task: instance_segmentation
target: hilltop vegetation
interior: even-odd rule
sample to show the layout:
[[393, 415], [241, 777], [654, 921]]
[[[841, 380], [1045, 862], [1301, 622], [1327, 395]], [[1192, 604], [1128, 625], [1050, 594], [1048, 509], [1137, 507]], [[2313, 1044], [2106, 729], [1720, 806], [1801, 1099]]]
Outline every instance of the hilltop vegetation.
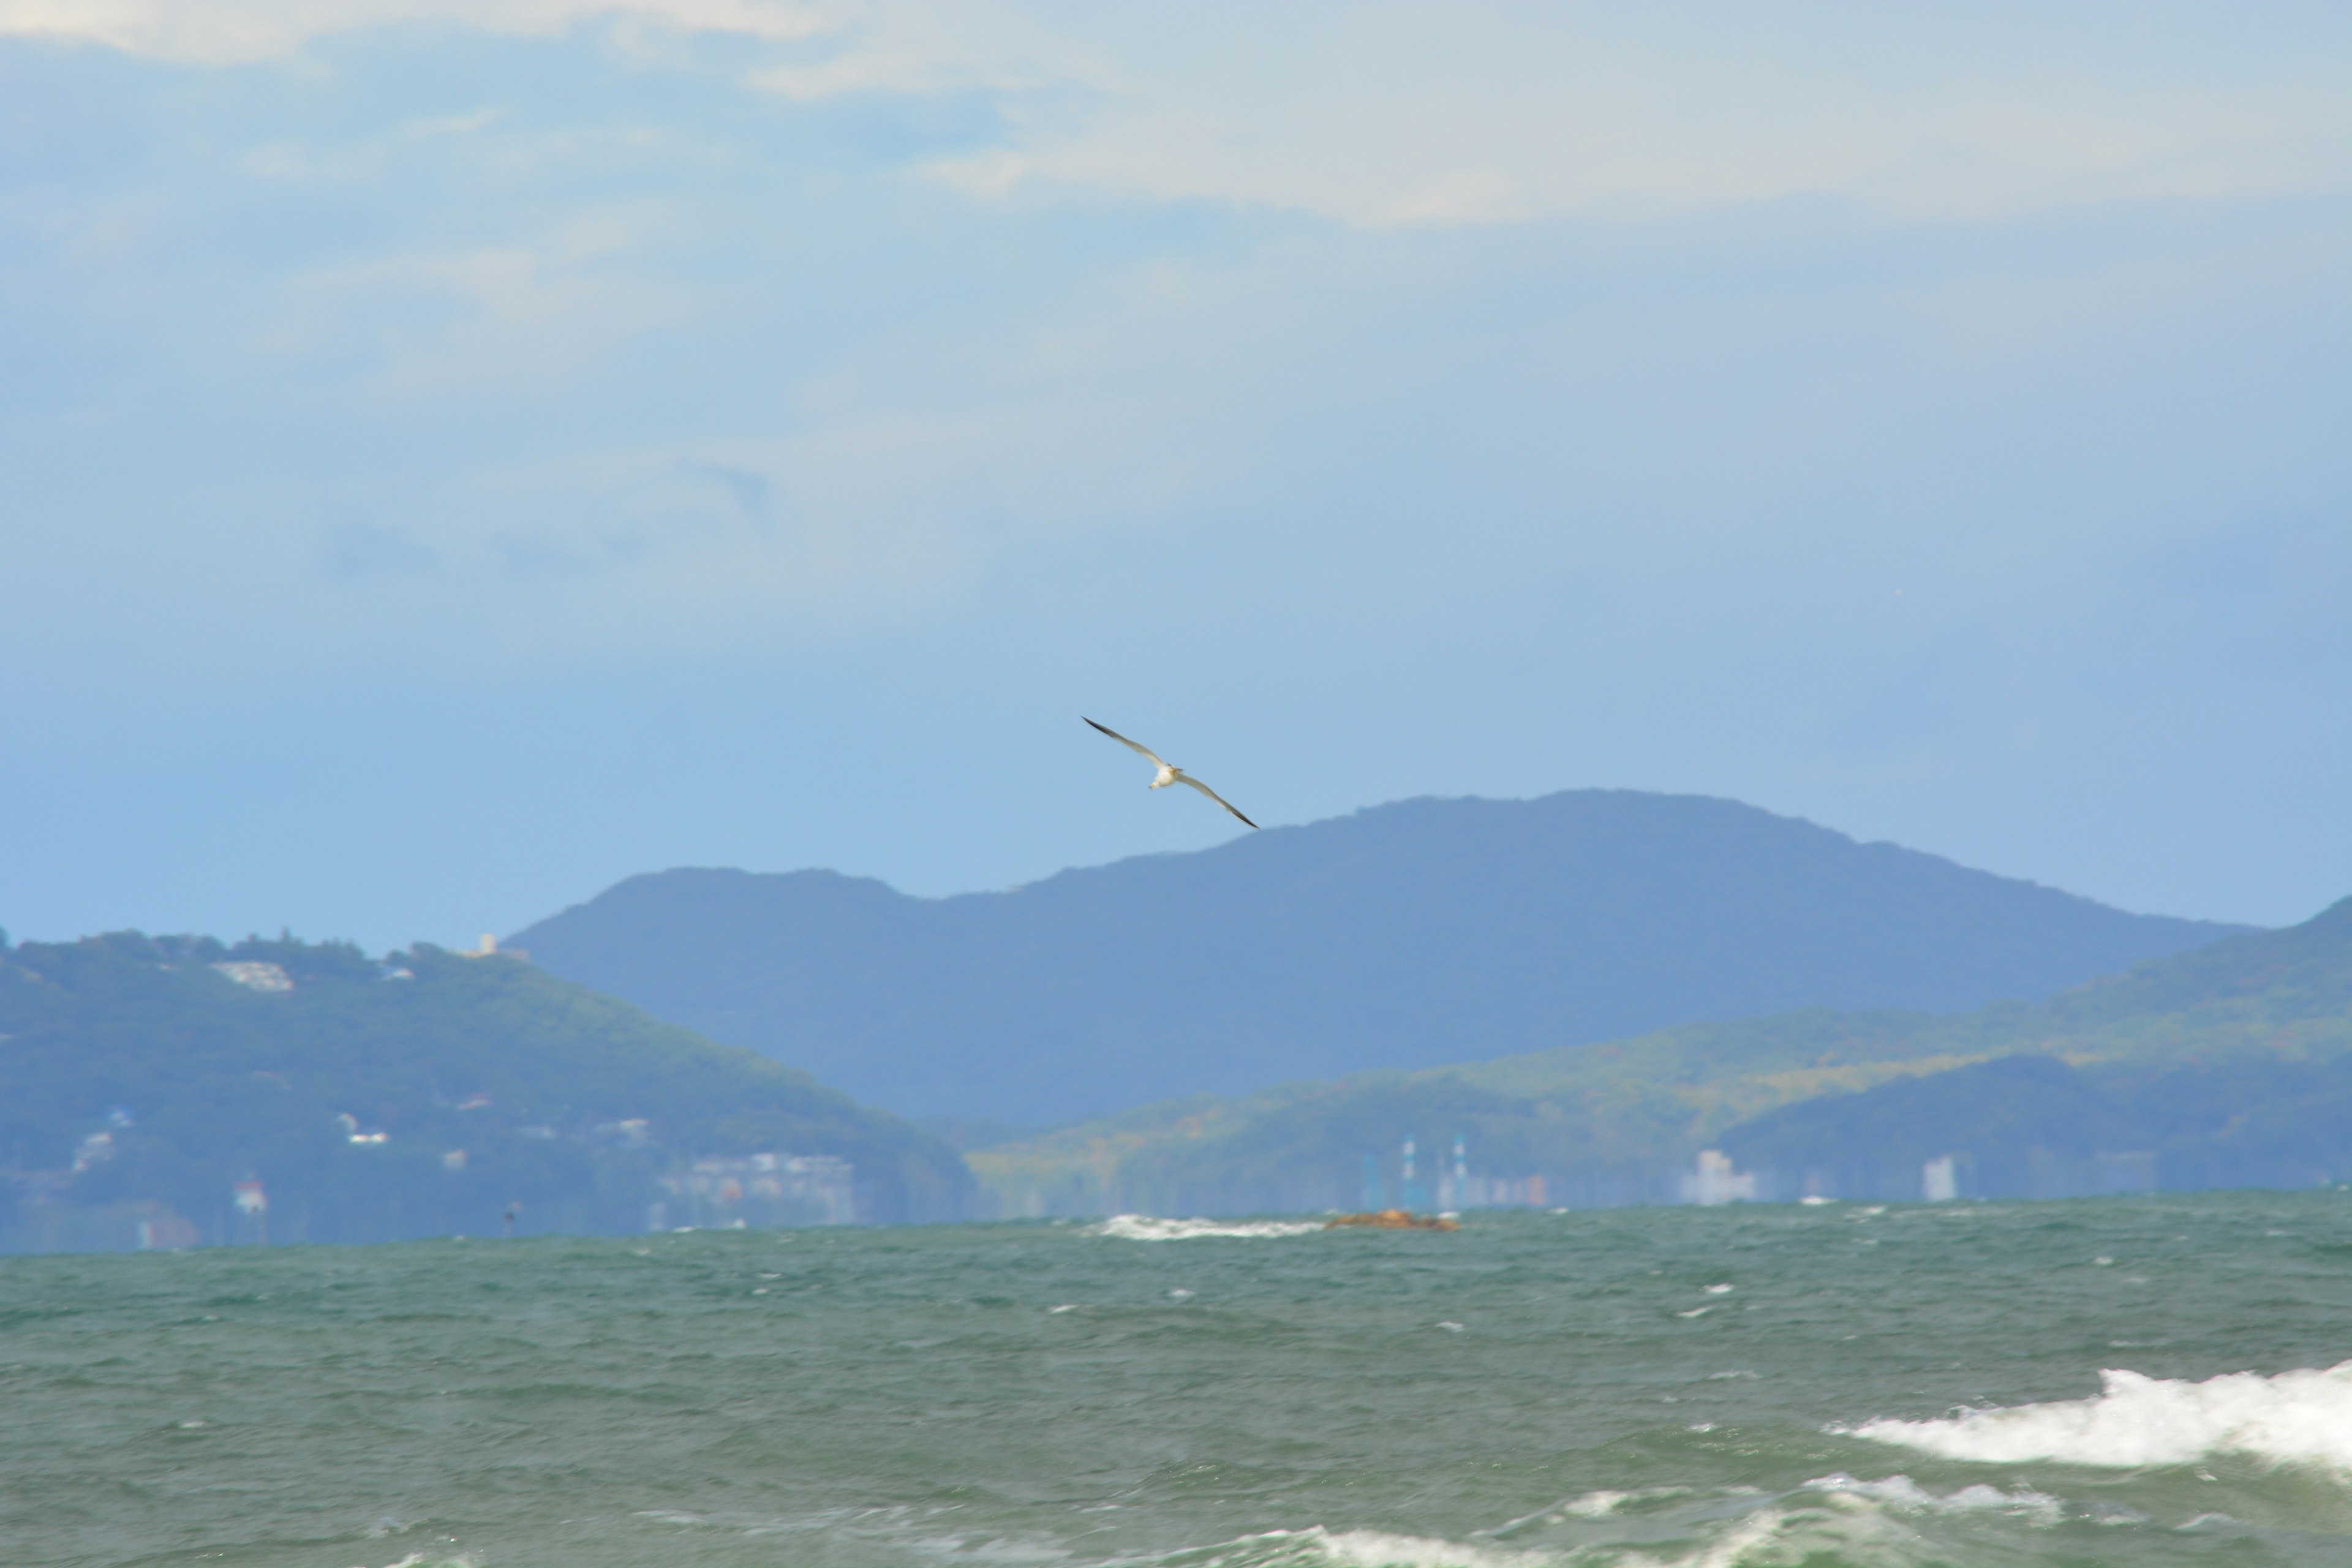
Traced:
[[1937, 1075], [1790, 1105], [1726, 1131], [1718, 1142], [1739, 1165], [1764, 1173], [1763, 1196], [1794, 1197], [1809, 1191], [1872, 1197], [1920, 1197], [1926, 1163], [1948, 1157], [1955, 1194], [2000, 1197], [2139, 1190], [2306, 1186], [2352, 1180], [2352, 1056], [2279, 1058], [2258, 1054], [2208, 1060], [2103, 1061], [2079, 1067], [2055, 1057], [2018, 1053]]
[[2294, 929], [2242, 935], [2028, 1005], [2007, 1003], [1955, 1016], [1814, 1010], [1728, 1024], [1708, 1024], [1417, 1072], [1362, 1075], [1235, 1099], [1199, 1097], [977, 1152], [968, 1157], [995, 1204], [1012, 1213], [1136, 1208], [1181, 1213], [1346, 1206], [1403, 1192], [1401, 1142], [1419, 1136], [1423, 1197], [1438, 1195], [1433, 1175], [1461, 1136], [1480, 1177], [1518, 1183], [1541, 1175], [1544, 1201], [1583, 1204], [1674, 1200], [1697, 1152], [1717, 1146], [1759, 1176], [1758, 1195], [1920, 1196], [1923, 1163], [1952, 1154], [1959, 1190], [1994, 1195], [2352, 1179], [2352, 899]]
[[[952, 1152], [911, 1127], [752, 1052], [716, 1045], [509, 957], [467, 957], [424, 945], [377, 963], [347, 944], [148, 937], [129, 931], [74, 942], [0, 948], [0, 1154], [16, 1199], [0, 1211], [0, 1248], [125, 1245], [143, 1220], [153, 1237], [183, 1242], [257, 1238], [266, 1217], [235, 1210], [235, 1184], [261, 1182], [271, 1240], [359, 1241], [446, 1233], [494, 1234], [513, 1203], [520, 1230], [636, 1231], [654, 1220], [696, 1218], [696, 1199], [661, 1185], [692, 1160], [774, 1152], [848, 1162], [857, 1218], [945, 1217], [962, 1212], [971, 1178]], [[817, 1190], [839, 1170], [824, 1165], [811, 1180], [776, 1180], [775, 1216], [841, 1204]]]
[[1244, 1096], [1281, 1084], [1616, 1039], [1665, 1027], [1817, 1007], [1954, 1012], [2008, 997], [2029, 1002], [2140, 961], [2206, 944], [2233, 928], [2138, 915], [1718, 799], [1583, 790], [1530, 801], [1415, 800], [1244, 837], [1201, 853], [1151, 857], [1066, 873], [1014, 891], [924, 900], [829, 872], [680, 870], [632, 879], [516, 936], [549, 969], [719, 1038], [761, 1049], [903, 1114], [1038, 1127], [1201, 1093]]

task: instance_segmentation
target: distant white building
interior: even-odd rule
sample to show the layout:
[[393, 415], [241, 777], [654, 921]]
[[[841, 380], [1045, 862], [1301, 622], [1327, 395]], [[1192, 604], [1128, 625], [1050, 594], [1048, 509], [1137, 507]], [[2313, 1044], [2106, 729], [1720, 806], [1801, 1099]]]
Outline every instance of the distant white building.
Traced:
[[660, 1215], [649, 1215], [649, 1227], [661, 1228], [679, 1218], [698, 1226], [771, 1225], [840, 1225], [855, 1223], [854, 1165], [839, 1158], [763, 1152], [740, 1158], [705, 1158], [659, 1179], [672, 1201], [655, 1205]]
[[283, 968], [276, 963], [254, 962], [226, 962], [215, 963], [210, 966], [234, 983], [262, 993], [282, 993], [293, 990], [293, 983]]
[[1457, 1133], [1454, 1141], [1451, 1171], [1441, 1166], [1437, 1179], [1436, 1207], [1446, 1212], [1510, 1206], [1543, 1206], [1546, 1202], [1546, 1178], [1538, 1173], [1517, 1179], [1472, 1173], [1467, 1162], [1466, 1138]]
[[1930, 1203], [1950, 1202], [1958, 1196], [1954, 1156], [1946, 1154], [1924, 1162], [1922, 1172], [1922, 1188], [1924, 1200]]
[[1735, 1202], [1754, 1201], [1756, 1194], [1756, 1174], [1737, 1172], [1730, 1158], [1718, 1151], [1709, 1150], [1699, 1152], [1695, 1172], [1681, 1178], [1685, 1200], [1705, 1206], [1716, 1206]]
[[235, 1184], [233, 1190], [235, 1212], [241, 1223], [238, 1228], [242, 1231], [249, 1224], [251, 1234], [266, 1246], [268, 1242], [267, 1218], [268, 1205], [264, 1184], [257, 1176], [250, 1176]]

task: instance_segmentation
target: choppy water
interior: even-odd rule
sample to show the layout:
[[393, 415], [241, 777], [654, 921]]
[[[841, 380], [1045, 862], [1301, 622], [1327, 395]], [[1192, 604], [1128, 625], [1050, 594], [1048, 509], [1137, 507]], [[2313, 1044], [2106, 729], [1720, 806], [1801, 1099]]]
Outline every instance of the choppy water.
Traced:
[[2314, 1193], [2021, 1205], [1475, 1214], [1454, 1235], [1134, 1221], [881, 1231], [693, 1233], [628, 1241], [535, 1240], [0, 1259], [0, 1563], [234, 1565], [918, 1565], [1067, 1563], [1531, 1568], [1543, 1564], [2352, 1563], [2352, 1372], [2324, 1371], [2352, 1359], [2352, 1194]]

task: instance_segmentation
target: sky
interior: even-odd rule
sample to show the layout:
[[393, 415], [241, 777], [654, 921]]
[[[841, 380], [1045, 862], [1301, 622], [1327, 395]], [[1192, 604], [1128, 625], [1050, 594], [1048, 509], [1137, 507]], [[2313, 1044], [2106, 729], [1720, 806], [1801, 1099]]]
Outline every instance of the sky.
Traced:
[[1297, 5], [769, 4], [760, 0], [0, 0], [0, 925], [21, 941], [126, 928], [470, 943], [667, 866], [828, 867], [936, 896], [1225, 840], [1238, 825], [1082, 726], [1084, 713], [1151, 744], [1272, 827], [1407, 797], [1627, 788], [1718, 795], [2142, 910], [2280, 925], [2352, 892], [2352, 16], [2337, 4]]

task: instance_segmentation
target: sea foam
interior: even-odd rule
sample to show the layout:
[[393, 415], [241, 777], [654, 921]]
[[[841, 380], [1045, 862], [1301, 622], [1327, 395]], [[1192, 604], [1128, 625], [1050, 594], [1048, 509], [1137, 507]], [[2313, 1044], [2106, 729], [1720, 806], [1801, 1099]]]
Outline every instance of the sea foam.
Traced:
[[2060, 1500], [2025, 1488], [2008, 1492], [1980, 1483], [1968, 1486], [1948, 1494], [1937, 1494], [1901, 1474], [1874, 1480], [1857, 1479], [1841, 1472], [1806, 1481], [1803, 1490], [1837, 1498], [1857, 1499], [1900, 1511], [1950, 1514], [1999, 1513], [2048, 1525], [2057, 1523], [2063, 1512]]
[[[1869, 1480], [1840, 1473], [1817, 1478], [1776, 1499], [1755, 1493], [1746, 1506], [1726, 1510], [1729, 1497], [1696, 1498], [1682, 1522], [1698, 1541], [1675, 1543], [1663, 1557], [1626, 1541], [1535, 1546], [1435, 1539], [1369, 1530], [1281, 1529], [1152, 1559], [1157, 1568], [1570, 1568], [1570, 1564], [1604, 1562], [1617, 1568], [1776, 1568], [1812, 1561], [1909, 1562], [1936, 1554], [1912, 1523], [1939, 1516], [1999, 1516], [2045, 1528], [2058, 1523], [2068, 1512], [2059, 1500], [2028, 1489], [2006, 1492], [1979, 1483], [1940, 1495], [1901, 1475]], [[1685, 1487], [1591, 1492], [1498, 1528], [1497, 1536], [1538, 1522], [1591, 1524], [1617, 1516], [1627, 1504], [1692, 1496]]]
[[2093, 1398], [1961, 1413], [1948, 1419], [1912, 1421], [1880, 1419], [1831, 1430], [1964, 1460], [2003, 1462], [2042, 1460], [2122, 1468], [2187, 1463], [2211, 1453], [2241, 1453], [2280, 1464], [2314, 1465], [2352, 1472], [2352, 1361], [2325, 1370], [2294, 1370], [2267, 1376], [2251, 1372], [2221, 1375], [2203, 1382], [2159, 1379], [2124, 1370], [2103, 1371], [2103, 1392]]
[[1169, 1219], [1135, 1215], [1123, 1215], [1111, 1217], [1093, 1228], [1097, 1235], [1143, 1241], [1161, 1241], [1219, 1237], [1261, 1238], [1297, 1236], [1324, 1229], [1322, 1223], [1289, 1221], [1229, 1222], [1202, 1218]]
[[1900, 1474], [1871, 1481], [1839, 1473], [1811, 1479], [1792, 1492], [1718, 1523], [1716, 1532], [1685, 1554], [1663, 1559], [1633, 1550], [1606, 1559], [1619, 1568], [1780, 1568], [1816, 1562], [1906, 1563], [1946, 1560], [1946, 1551], [1914, 1526], [1935, 1516], [1999, 1516], [2043, 1529], [2060, 1522], [2066, 1510], [2059, 1500], [2025, 1489], [2007, 1493], [1981, 1484], [1938, 1495]]
[[1457, 1542], [1360, 1530], [1335, 1531], [1311, 1527], [1296, 1531], [1275, 1531], [1250, 1535], [1217, 1546], [1183, 1551], [1158, 1560], [1171, 1568], [1541, 1568], [1550, 1561], [1546, 1555]]

